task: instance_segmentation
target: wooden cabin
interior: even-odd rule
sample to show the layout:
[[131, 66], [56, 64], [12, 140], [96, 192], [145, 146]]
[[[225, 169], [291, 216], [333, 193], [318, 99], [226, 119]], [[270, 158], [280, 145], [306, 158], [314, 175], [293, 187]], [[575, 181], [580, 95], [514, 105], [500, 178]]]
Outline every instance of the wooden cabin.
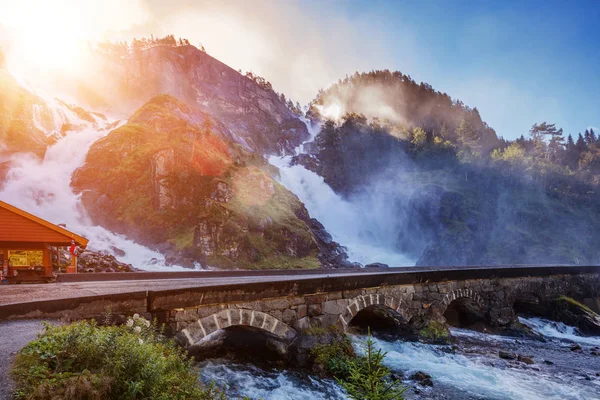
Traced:
[[[83, 250], [88, 245], [88, 240], [63, 228], [2, 201], [0, 201], [0, 260], [2, 267], [0, 274], [9, 281], [23, 282], [28, 281], [47, 281], [53, 278], [52, 263], [52, 251], [56, 252], [58, 257], [58, 247], [70, 247], [73, 243]], [[72, 255], [70, 264], [67, 268], [67, 272], [77, 272], [77, 255]]]

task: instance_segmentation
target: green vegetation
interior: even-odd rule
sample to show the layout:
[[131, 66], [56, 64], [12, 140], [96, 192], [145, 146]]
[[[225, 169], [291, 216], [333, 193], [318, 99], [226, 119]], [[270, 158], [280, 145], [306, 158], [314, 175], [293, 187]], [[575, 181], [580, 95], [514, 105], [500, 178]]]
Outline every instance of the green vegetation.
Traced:
[[[315, 345], [311, 351], [311, 356], [314, 360], [314, 364], [316, 369], [324, 372], [328, 375], [340, 379], [345, 379], [349, 377], [352, 362], [357, 358], [354, 349], [350, 340], [345, 334], [339, 334], [339, 339], [329, 343], [322, 343]], [[307, 332], [305, 334], [319, 335], [324, 333], [317, 331]]]
[[591, 314], [594, 315], [596, 314], [593, 310], [581, 303], [570, 297], [566, 296], [563, 295], [558, 298], [557, 301], [561, 302], [561, 301], [586, 311]]
[[400, 381], [392, 378], [389, 368], [383, 366], [383, 361], [387, 353], [375, 348], [374, 343], [369, 333], [368, 337], [362, 344], [364, 356], [353, 359], [347, 360], [347, 376], [343, 378], [336, 377], [337, 382], [342, 386], [351, 399], [360, 400], [400, 400], [404, 399], [403, 393], [407, 390], [402, 386]]
[[19, 399], [67, 399], [87, 399], [92, 400], [123, 399], [193, 399], [202, 400], [225, 399], [225, 394], [213, 385], [204, 386], [198, 383], [198, 375], [193, 363], [173, 341], [165, 339], [154, 324], [136, 315], [123, 326], [99, 326], [94, 322], [79, 322], [62, 326], [46, 325], [45, 332], [19, 352], [13, 366], [12, 374], [16, 384], [15, 396]]
[[127, 123], [94, 144], [89, 151], [85, 166], [75, 175], [74, 186], [81, 190], [89, 190], [83, 201], [102, 215], [104, 225], [114, 230], [128, 233], [144, 243], [170, 242], [178, 253], [187, 259], [223, 268], [267, 269], [319, 268], [318, 249], [313, 235], [306, 222], [308, 215], [298, 198], [273, 180], [265, 160], [230, 142], [222, 124], [208, 115], [168, 95], [158, 95], [134, 113]]
[[444, 324], [431, 320], [425, 327], [420, 330], [419, 335], [421, 338], [429, 342], [438, 343], [446, 343], [450, 341], [450, 336], [448, 330]]

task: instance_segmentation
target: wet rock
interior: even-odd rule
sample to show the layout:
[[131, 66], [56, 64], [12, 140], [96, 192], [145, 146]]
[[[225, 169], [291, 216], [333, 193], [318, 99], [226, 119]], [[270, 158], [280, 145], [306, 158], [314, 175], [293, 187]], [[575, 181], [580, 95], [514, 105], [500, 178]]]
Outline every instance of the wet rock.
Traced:
[[364, 268], [390, 268], [389, 265], [383, 263], [375, 262], [377, 263], [373, 263], [365, 265]]
[[422, 386], [433, 386], [433, 382], [430, 375], [424, 372], [420, 371], [419, 371], [411, 375], [410, 379], [417, 382]]
[[89, 250], [85, 250], [78, 258], [78, 272], [132, 272], [139, 271], [131, 265], [118, 261], [115, 256], [104, 252], [98, 252]]
[[548, 365], [554, 365], [554, 364], [553, 362], [548, 360], [544, 360], [544, 363]]
[[522, 362], [529, 365], [534, 364], [533, 358], [532, 356], [528, 356], [518, 355], [517, 361]]
[[397, 372], [391, 372], [390, 374], [390, 378], [395, 381], [400, 381], [404, 380], [404, 373], [400, 371], [395, 371]]
[[581, 351], [582, 349], [582, 347], [578, 344], [576, 344], [570, 347], [570, 351]]
[[510, 360], [515, 360], [517, 359], [517, 355], [514, 353], [509, 352], [505, 351], [499, 351], [499, 357], [503, 359]]
[[600, 352], [596, 351], [591, 351], [591, 353], [589, 354], [596, 356], [600, 356]]

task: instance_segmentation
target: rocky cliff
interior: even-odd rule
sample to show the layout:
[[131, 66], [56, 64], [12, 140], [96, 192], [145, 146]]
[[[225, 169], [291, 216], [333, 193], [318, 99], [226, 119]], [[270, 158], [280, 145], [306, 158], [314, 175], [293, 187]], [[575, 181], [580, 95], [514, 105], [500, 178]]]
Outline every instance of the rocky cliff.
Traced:
[[245, 76], [193, 46], [167, 46], [163, 45], [137, 51], [126, 57], [118, 58], [97, 54], [97, 61], [84, 85], [79, 87], [78, 95], [89, 103], [110, 108], [114, 111], [132, 111], [158, 94], [169, 94], [219, 119], [228, 127], [233, 139], [248, 150], [266, 154], [290, 154], [293, 149], [308, 137], [306, 126], [268, 85]]
[[74, 174], [72, 185], [82, 193], [83, 203], [96, 222], [115, 231], [124, 233], [167, 254], [169, 262], [190, 266], [195, 263], [222, 268], [315, 268], [322, 264], [327, 267], [347, 265], [345, 252], [310, 217], [298, 198], [271, 178], [272, 169], [262, 157], [250, 152], [238, 142], [227, 126], [218, 119], [171, 96], [161, 95], [152, 99], [132, 115], [128, 122], [94, 144], [89, 152], [84, 166]]

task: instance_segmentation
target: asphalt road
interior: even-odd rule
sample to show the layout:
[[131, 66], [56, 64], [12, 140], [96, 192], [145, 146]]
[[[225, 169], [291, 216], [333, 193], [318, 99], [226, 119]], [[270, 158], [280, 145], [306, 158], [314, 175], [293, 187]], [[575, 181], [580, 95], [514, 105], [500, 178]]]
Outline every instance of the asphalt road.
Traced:
[[22, 320], [20, 321], [8, 321], [0, 322], [0, 337], [1, 341], [0, 350], [0, 399], [9, 399], [14, 386], [10, 376], [10, 372], [13, 360], [17, 352], [25, 346], [29, 342], [35, 339], [43, 330], [42, 322], [39, 320]]
[[[153, 291], [222, 285], [227, 284], [239, 284], [259, 282], [293, 281], [329, 277], [329, 273], [318, 274], [296, 275], [284, 276], [280, 275], [276, 276], [218, 277], [171, 279], [137, 280], [56, 283], [42, 284], [0, 285], [0, 305], [15, 304], [33, 301], [65, 299], [70, 298], [122, 293], [146, 291]], [[335, 276], [352, 276], [360, 274], [335, 274]]]
[[236, 284], [306, 280], [332, 277], [353, 277], [359, 279], [368, 275], [380, 275], [414, 273], [422, 274], [428, 280], [428, 273], [441, 273], [445, 276], [462, 270], [471, 277], [473, 272], [481, 272], [485, 275], [493, 275], [503, 271], [510, 271], [528, 273], [534, 270], [544, 273], [550, 273], [550, 269], [562, 267], [563, 272], [573, 270], [569, 273], [600, 272], [600, 267], [580, 266], [560, 266], [542, 265], [532, 266], [514, 265], [512, 266], [491, 266], [407, 267], [383, 269], [334, 270], [290, 271], [217, 271], [198, 273], [182, 278], [174, 278], [172, 273], [163, 274], [155, 273], [112, 274], [117, 280], [105, 280], [110, 274], [80, 274], [71, 278], [84, 279], [104, 279], [92, 281], [62, 282], [43, 284], [0, 285], [0, 306], [11, 304], [20, 304], [29, 302], [137, 292], [157, 291]]

